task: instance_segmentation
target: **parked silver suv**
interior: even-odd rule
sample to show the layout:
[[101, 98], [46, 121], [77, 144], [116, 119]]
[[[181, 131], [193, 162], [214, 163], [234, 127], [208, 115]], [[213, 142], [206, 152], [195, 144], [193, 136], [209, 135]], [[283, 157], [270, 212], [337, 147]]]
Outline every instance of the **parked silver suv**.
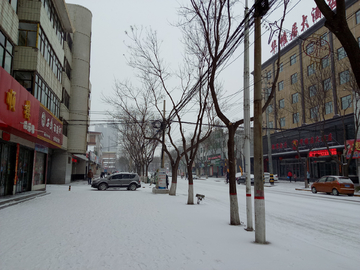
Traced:
[[140, 179], [138, 175], [139, 174], [133, 173], [122, 172], [120, 173], [116, 173], [108, 176], [104, 178], [100, 178], [94, 179], [91, 186], [94, 188], [98, 188], [100, 190], [105, 190], [109, 188], [115, 188], [113, 187], [122, 188], [126, 188], [129, 190], [135, 190], [140, 187], [141, 187]]

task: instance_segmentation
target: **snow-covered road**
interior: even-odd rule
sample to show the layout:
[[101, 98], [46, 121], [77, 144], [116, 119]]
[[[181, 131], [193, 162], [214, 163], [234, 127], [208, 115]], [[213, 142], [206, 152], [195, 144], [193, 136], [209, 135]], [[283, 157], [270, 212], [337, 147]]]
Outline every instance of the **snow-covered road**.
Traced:
[[177, 196], [170, 196], [162, 194], [153, 194], [150, 187], [146, 185], [134, 192], [123, 190], [110, 190], [102, 192], [91, 188], [84, 182], [72, 183], [72, 189], [68, 192], [68, 186], [48, 185], [47, 189], [51, 194], [0, 210], [0, 269], [8, 270], [31, 269], [194, 269], [285, 269], [359, 269], [358, 254], [360, 248], [359, 217], [360, 197], [334, 196], [323, 194], [313, 194], [307, 191], [296, 191], [294, 187], [302, 187], [303, 183], [278, 183], [275, 187], [265, 187], [267, 245], [254, 244], [254, 232], [248, 232], [244, 230], [246, 222], [245, 207], [245, 185], [238, 185], [238, 193], [240, 216], [243, 226], [230, 226], [228, 186], [220, 179], [195, 180], [194, 191], [205, 195], [205, 200], [199, 205], [187, 206], [187, 181], [179, 179]]

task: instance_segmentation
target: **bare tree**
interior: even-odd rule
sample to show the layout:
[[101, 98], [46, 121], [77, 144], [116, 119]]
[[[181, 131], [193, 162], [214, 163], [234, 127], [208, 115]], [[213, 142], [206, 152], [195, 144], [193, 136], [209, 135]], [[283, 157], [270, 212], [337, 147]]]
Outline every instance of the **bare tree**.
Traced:
[[324, 25], [333, 33], [334, 33], [339, 40], [347, 54], [354, 74], [356, 74], [355, 78], [357, 85], [358, 90], [360, 87], [360, 50], [359, 45], [356, 39], [350, 29], [348, 25], [346, 11], [346, 7], [345, 0], [336, 0], [336, 11], [331, 10], [331, 9], [324, 0], [314, 0], [321, 12], [324, 16], [326, 20]]
[[[171, 146], [170, 149], [162, 138], [148, 136], [147, 139], [151, 140], [155, 140], [162, 144], [164, 151], [167, 155], [172, 168], [172, 181], [169, 195], [176, 195], [177, 177], [177, 171], [179, 163], [182, 157], [186, 159], [188, 168], [191, 168], [194, 160], [199, 143], [204, 140], [210, 135], [212, 128], [212, 122], [214, 118], [212, 114], [212, 107], [208, 100], [209, 91], [207, 87], [203, 87], [195, 99], [187, 99], [187, 102], [183, 102], [187, 95], [190, 85], [197, 80], [204, 68], [203, 60], [199, 57], [191, 58], [186, 57], [183, 65], [176, 76], [179, 80], [178, 86], [174, 87], [170, 86], [169, 79], [175, 77], [169, 70], [160, 55], [160, 44], [158, 40], [156, 32], [152, 30], [146, 30], [144, 37], [142, 34], [143, 29], [139, 30], [135, 27], [131, 27], [131, 32], [127, 33], [132, 44], [128, 46], [131, 57], [128, 62], [130, 66], [134, 68], [143, 86], [143, 91], [149, 99], [152, 106], [161, 116], [161, 112], [160, 100], [165, 97], [170, 100], [171, 108], [169, 115], [161, 120], [161, 131], [166, 133], [166, 137]], [[185, 124], [182, 120], [183, 115], [181, 111], [192, 101], [197, 111], [196, 119], [192, 129], [187, 128], [193, 135], [189, 142], [185, 136], [184, 129]], [[172, 133], [174, 125], [180, 133], [182, 144], [182, 150], [173, 139]], [[189, 192], [188, 204], [193, 204], [193, 193]], [[175, 159], [171, 153], [170, 150], [175, 150], [176, 154]], [[190, 192], [192, 189], [192, 179], [189, 179]], [[207, 125], [203, 125], [205, 121]]]

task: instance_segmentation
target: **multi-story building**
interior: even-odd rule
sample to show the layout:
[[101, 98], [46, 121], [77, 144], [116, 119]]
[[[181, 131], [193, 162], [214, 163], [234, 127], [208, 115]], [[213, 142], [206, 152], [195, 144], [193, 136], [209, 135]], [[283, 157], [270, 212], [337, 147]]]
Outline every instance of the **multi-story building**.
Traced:
[[[268, 166], [267, 160], [268, 147], [271, 147], [274, 172], [278, 173], [280, 177], [286, 177], [288, 170], [304, 179], [308, 168], [313, 179], [328, 174], [341, 174], [342, 167], [330, 156], [328, 151], [324, 151], [328, 145], [333, 156], [345, 163], [346, 159], [343, 154], [347, 140], [354, 139], [354, 107], [353, 103], [355, 84], [347, 56], [339, 40], [324, 26], [325, 18], [321, 18], [321, 13], [312, 13], [314, 24], [299, 35], [295, 23], [289, 39], [282, 39], [283, 45], [290, 39], [292, 40], [280, 50], [280, 71], [274, 98], [268, 109], [269, 120], [262, 125], [271, 130], [271, 145], [268, 145], [266, 136], [263, 137], [264, 155], [264, 167]], [[346, 5], [346, 15], [350, 29], [360, 43], [360, 0], [347, 0]], [[278, 55], [276, 54], [262, 64], [263, 88], [265, 101], [270, 93], [275, 72]], [[350, 168], [349, 174], [356, 174], [355, 162]], [[308, 156], [311, 160], [303, 167], [304, 161]], [[263, 119], [267, 119], [264, 114]]]
[[89, 159], [89, 165], [88, 167], [93, 170], [91, 171], [95, 174], [99, 176], [102, 171], [102, 148], [101, 141], [104, 135], [100, 132], [89, 131], [88, 136], [88, 150], [87, 155]]
[[87, 169], [86, 164], [87, 136], [90, 102], [90, 84], [89, 80], [90, 66], [91, 24], [92, 16], [90, 11], [83, 7], [76, 5], [67, 5], [64, 0], [8, 0], [0, 2], [0, 94], [7, 98], [0, 100], [0, 151], [1, 155], [0, 196], [9, 195], [25, 191], [45, 189], [47, 183], [70, 183], [73, 174], [86, 174]]

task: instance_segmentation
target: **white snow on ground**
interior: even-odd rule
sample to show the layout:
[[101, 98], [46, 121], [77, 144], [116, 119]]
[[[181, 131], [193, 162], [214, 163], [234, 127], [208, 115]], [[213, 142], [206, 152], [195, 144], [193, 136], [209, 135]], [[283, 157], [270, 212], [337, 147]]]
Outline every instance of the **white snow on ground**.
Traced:
[[169, 269], [203, 270], [214, 269], [271, 269], [282, 270], [294, 269], [298, 270], [311, 269], [359, 269], [360, 232], [359, 197], [335, 196], [323, 194], [313, 194], [308, 191], [295, 191], [295, 187], [303, 187], [303, 183], [277, 183], [274, 187], [265, 187], [266, 230], [268, 245], [254, 244], [255, 233], [246, 231], [245, 185], [238, 185], [238, 196], [240, 212], [240, 218], [244, 225], [229, 226], [230, 215], [228, 187], [221, 179], [210, 179], [204, 180], [194, 180], [194, 192], [204, 194], [206, 198], [198, 205], [187, 205], [187, 181], [178, 179], [177, 196], [154, 194], [148, 184], [133, 192], [125, 190], [115, 190], [99, 191], [90, 188], [85, 181], [72, 183], [71, 192], [66, 185], [48, 185], [47, 190], [50, 194], [0, 210], [0, 270], [83, 269], [152, 269], [156, 270]]

